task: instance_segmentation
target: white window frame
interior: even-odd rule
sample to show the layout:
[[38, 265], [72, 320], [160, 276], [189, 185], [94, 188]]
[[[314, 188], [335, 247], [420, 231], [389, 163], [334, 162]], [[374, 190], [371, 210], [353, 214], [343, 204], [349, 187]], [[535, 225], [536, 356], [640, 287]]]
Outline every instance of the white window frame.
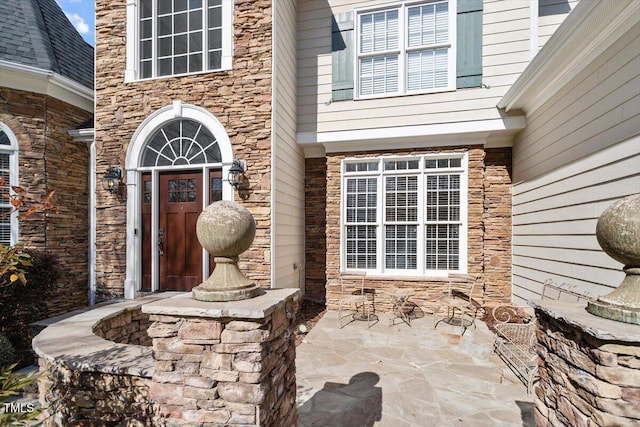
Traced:
[[[125, 290], [125, 299], [133, 299], [141, 288], [142, 274], [142, 242], [140, 230], [142, 226], [142, 191], [143, 193], [142, 172], [152, 172], [152, 190], [154, 195], [158, 195], [159, 172], [169, 170], [202, 170], [203, 177], [208, 177], [208, 170], [212, 168], [222, 169], [222, 176], [226, 177], [234, 159], [231, 142], [224, 127], [215, 115], [203, 108], [175, 100], [172, 104], [155, 111], [140, 124], [132, 137], [127, 151], [125, 163], [127, 188], [126, 209], [127, 244]], [[146, 145], [150, 137], [166, 123], [180, 118], [190, 119], [201, 123], [209, 129], [218, 142], [221, 153], [221, 163], [214, 163], [182, 166], [142, 167], [141, 163]], [[152, 200], [152, 238], [151, 242], [152, 256], [152, 290], [157, 291], [159, 286], [158, 240], [159, 215], [156, 200]], [[228, 182], [223, 179], [222, 196], [223, 200], [234, 200], [234, 190]], [[208, 255], [203, 248], [203, 277], [208, 277]], [[204, 179], [203, 193], [209, 195], [208, 179]], [[203, 197], [203, 210], [206, 206], [207, 197]]]
[[[129, 82], [170, 78], [180, 76], [193, 75], [231, 70], [233, 59], [233, 18], [234, 0], [222, 0], [222, 49], [221, 68], [212, 70], [204, 69], [198, 72], [157, 76], [155, 70], [152, 77], [144, 78], [140, 78], [140, 43], [139, 20], [139, 0], [127, 0], [126, 7], [126, 67], [124, 81]], [[153, 56], [154, 70], [156, 69], [157, 54]], [[153, 42], [153, 50], [156, 51], [157, 35]], [[206, 11], [207, 0], [203, 0], [203, 9]], [[206, 51], [206, 43], [202, 48]]]
[[[10, 145], [8, 146], [0, 146], [0, 152], [9, 155], [9, 176], [10, 174], [9, 187], [20, 185], [19, 184], [19, 168], [18, 155], [19, 149], [17, 137], [15, 135], [8, 126], [1, 122], [0, 123], [0, 131], [5, 133], [9, 139]], [[19, 230], [18, 211], [16, 210], [10, 214], [10, 245], [12, 246], [18, 243], [19, 239]], [[5, 207], [11, 208], [11, 204], [7, 204]]]
[[[355, 32], [354, 67], [354, 99], [374, 99], [406, 95], [434, 93], [452, 91], [456, 89], [456, 36], [457, 32], [456, 27], [456, 1], [450, 0], [423, 0], [421, 1], [405, 1], [385, 4], [373, 8], [367, 7], [354, 9], [355, 22], [354, 28]], [[407, 54], [411, 51], [428, 49], [426, 47], [416, 48], [409, 48], [407, 40], [407, 8], [434, 3], [448, 3], [448, 13], [449, 43], [433, 45], [428, 47], [433, 49], [445, 47], [449, 49], [448, 55], [447, 86], [438, 88], [409, 91], [407, 87], [407, 79], [408, 67]], [[399, 35], [398, 33], [398, 49], [390, 51], [380, 51], [373, 54], [360, 54], [360, 20], [362, 15], [370, 13], [384, 11], [398, 8]], [[360, 57], [380, 56], [394, 52], [398, 52], [398, 91], [378, 94], [360, 95]]]
[[[467, 274], [468, 250], [468, 158], [467, 153], [444, 153], [438, 154], [403, 156], [382, 156], [362, 158], [344, 158], [341, 163], [340, 253], [340, 272], [345, 273], [366, 270], [367, 274], [392, 277], [397, 276], [432, 277], [446, 277], [450, 274]], [[426, 269], [426, 225], [434, 222], [426, 222], [426, 187], [427, 175], [459, 174], [460, 178], [459, 260], [458, 269], [452, 270]], [[386, 192], [384, 188], [386, 176], [408, 176], [418, 174], [418, 198], [417, 269], [387, 269], [385, 261], [385, 227], [387, 223], [384, 213]], [[361, 267], [347, 268], [347, 220], [346, 216], [347, 208], [347, 180], [354, 177], [363, 178], [377, 178], [376, 222], [371, 224], [376, 226], [376, 269], [365, 269]], [[406, 170], [384, 171], [384, 162], [392, 160], [419, 160], [419, 168], [414, 170]], [[449, 159], [458, 158], [462, 161], [460, 167], [437, 169], [425, 169], [425, 160]], [[346, 168], [348, 164], [378, 162], [378, 171], [365, 171], [347, 172]], [[439, 222], [440, 225], [448, 222]]]

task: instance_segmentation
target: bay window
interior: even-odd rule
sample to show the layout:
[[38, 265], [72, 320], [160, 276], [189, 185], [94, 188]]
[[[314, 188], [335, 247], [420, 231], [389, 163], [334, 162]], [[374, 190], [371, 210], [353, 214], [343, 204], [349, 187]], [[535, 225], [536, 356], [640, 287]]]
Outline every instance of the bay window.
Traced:
[[466, 177], [465, 157], [461, 155], [425, 156], [401, 158], [348, 159], [343, 161], [342, 175], [343, 203], [342, 270], [367, 270], [372, 273], [395, 275], [443, 275], [449, 272], [465, 273], [466, 267]]

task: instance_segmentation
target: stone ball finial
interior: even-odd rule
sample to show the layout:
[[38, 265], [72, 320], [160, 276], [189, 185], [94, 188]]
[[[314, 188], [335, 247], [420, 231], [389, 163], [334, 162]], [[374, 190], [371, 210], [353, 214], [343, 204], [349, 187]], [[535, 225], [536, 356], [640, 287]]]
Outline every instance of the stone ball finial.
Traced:
[[597, 223], [596, 230], [596, 234], [598, 242], [602, 248], [609, 256], [627, 266], [633, 266], [640, 267], [640, 194], [624, 198], [616, 202], [607, 208], [600, 217]]
[[612, 292], [588, 303], [587, 311], [598, 316], [627, 323], [640, 324], [640, 194], [636, 194], [617, 201], [606, 209], [599, 218], [596, 228], [596, 234], [598, 242], [604, 251], [615, 260], [621, 262], [624, 266], [623, 270], [626, 275], [621, 284]]
[[248, 210], [241, 205], [230, 201], [219, 201], [211, 204], [199, 215], [196, 225], [196, 234], [201, 244], [208, 252], [217, 256], [236, 257], [247, 250], [254, 240], [256, 227], [254, 218]]
[[256, 225], [253, 217], [249, 211], [241, 205], [230, 201], [217, 201], [208, 206], [199, 216], [196, 225], [196, 233], [200, 243], [210, 254], [214, 255], [215, 267], [213, 272], [208, 279], [192, 290], [193, 298], [204, 301], [229, 301], [245, 299], [255, 297], [261, 293], [260, 287], [243, 275], [237, 264], [239, 255], [248, 249], [251, 245], [255, 236]]

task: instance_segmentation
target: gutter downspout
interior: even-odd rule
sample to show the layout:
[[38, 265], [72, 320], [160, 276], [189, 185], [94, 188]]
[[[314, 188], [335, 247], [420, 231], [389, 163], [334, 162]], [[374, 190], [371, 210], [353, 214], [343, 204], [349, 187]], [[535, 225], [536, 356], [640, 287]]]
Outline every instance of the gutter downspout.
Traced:
[[88, 240], [89, 240], [87, 249], [88, 259], [88, 299], [91, 306], [95, 305], [96, 295], [96, 260], [95, 255], [96, 233], [96, 160], [95, 129], [75, 129], [67, 132], [75, 142], [83, 142], [88, 144], [90, 153], [89, 158], [88, 185]]
[[89, 204], [88, 208], [89, 218], [89, 244], [88, 250], [89, 276], [88, 281], [89, 303], [92, 307], [96, 301], [96, 256], [95, 258], [96, 248], [96, 152], [95, 141], [92, 141], [90, 147], [89, 181]]

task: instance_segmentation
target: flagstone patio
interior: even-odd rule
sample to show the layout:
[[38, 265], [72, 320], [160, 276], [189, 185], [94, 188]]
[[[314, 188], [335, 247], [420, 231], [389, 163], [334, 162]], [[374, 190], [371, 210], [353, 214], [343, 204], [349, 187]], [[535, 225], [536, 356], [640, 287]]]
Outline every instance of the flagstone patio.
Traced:
[[[441, 322], [435, 330], [432, 316], [427, 316], [413, 320], [410, 326], [401, 322], [389, 327], [389, 316], [379, 313], [379, 321], [368, 329], [366, 321], [354, 321], [339, 330], [336, 312], [328, 311], [315, 325], [296, 349], [298, 426], [365, 427], [370, 426], [411, 427], [434, 426], [534, 426], [533, 396], [527, 395], [526, 389], [493, 351], [493, 335], [484, 323], [477, 321], [477, 328], [469, 327], [461, 338], [459, 327]], [[85, 330], [96, 340], [105, 341], [91, 333], [96, 319], [103, 319], [107, 312], [118, 311], [120, 306], [129, 306], [134, 302], [120, 302], [95, 309], [75, 317], [58, 322], [56, 327], [66, 329], [77, 319], [90, 326]], [[64, 343], [58, 333], [52, 342], [57, 348]], [[86, 339], [73, 339], [72, 342], [86, 344]], [[42, 334], [37, 340], [44, 345], [44, 339]], [[115, 346], [124, 344], [110, 343]]]
[[476, 329], [470, 327], [461, 338], [458, 327], [440, 323], [434, 331], [432, 318], [428, 316], [413, 321], [410, 327], [403, 322], [389, 327], [389, 318], [381, 313], [379, 321], [369, 329], [366, 322], [355, 321], [339, 330], [336, 312], [327, 312], [309, 333], [296, 351], [298, 427], [317, 426], [391, 426], [475, 426], [534, 426], [533, 398], [493, 351], [493, 336], [484, 323], [478, 322]]

